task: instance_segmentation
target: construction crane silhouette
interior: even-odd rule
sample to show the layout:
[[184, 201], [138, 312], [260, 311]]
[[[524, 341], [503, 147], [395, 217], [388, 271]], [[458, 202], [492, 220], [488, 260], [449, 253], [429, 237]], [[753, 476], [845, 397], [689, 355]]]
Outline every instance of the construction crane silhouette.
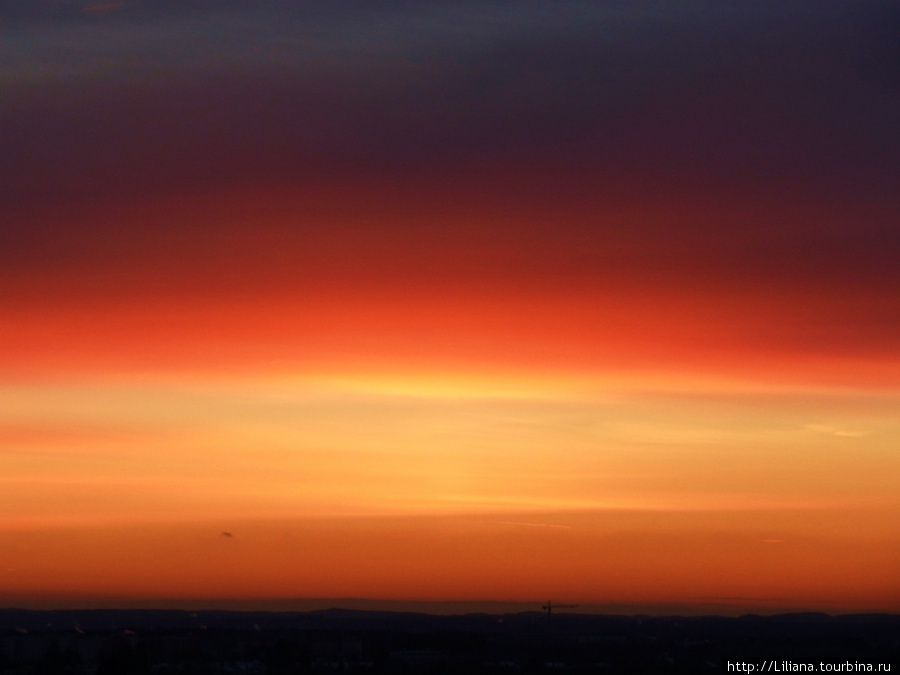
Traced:
[[549, 621], [552, 614], [552, 610], [555, 609], [576, 608], [579, 605], [555, 604], [548, 600], [547, 604], [542, 606], [542, 610], [546, 610]]

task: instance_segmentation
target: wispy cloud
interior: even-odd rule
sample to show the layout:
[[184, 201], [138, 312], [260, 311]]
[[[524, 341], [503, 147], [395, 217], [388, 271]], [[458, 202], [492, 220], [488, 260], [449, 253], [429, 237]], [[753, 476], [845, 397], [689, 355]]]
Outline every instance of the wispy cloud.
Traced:
[[803, 429], [815, 433], [847, 438], [862, 438], [871, 435], [872, 431], [861, 429], [854, 429], [836, 426], [829, 424], [814, 423], [805, 425]]
[[496, 524], [515, 526], [540, 528], [563, 529], [572, 529], [571, 526], [545, 523], [528, 522], [518, 521], [485, 521]]

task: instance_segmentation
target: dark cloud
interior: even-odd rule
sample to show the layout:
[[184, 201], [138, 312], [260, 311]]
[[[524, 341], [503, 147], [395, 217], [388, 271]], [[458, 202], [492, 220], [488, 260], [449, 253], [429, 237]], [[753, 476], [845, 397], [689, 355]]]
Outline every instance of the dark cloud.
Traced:
[[28, 36], [30, 48], [4, 61], [10, 85], [4, 151], [15, 191], [87, 187], [92, 179], [107, 190], [113, 181], [134, 186], [287, 175], [305, 171], [418, 171], [424, 166], [497, 157], [555, 159], [566, 165], [610, 171], [633, 170], [746, 180], [751, 175], [793, 179], [805, 174], [831, 182], [865, 173], [873, 184], [897, 169], [899, 92], [880, 74], [890, 60], [872, 6], [848, 23], [845, 3], [824, 3], [832, 12], [763, 3], [753, 12], [746, 3], [695, 4], [692, 11], [606, 4], [600, 9], [574, 2], [523, 6], [515, 11], [494, 3], [464, 4], [453, 10], [443, 3], [331, 3], [274, 3], [267, 11], [251, 10], [246, 3], [227, 3], [218, 12], [196, 13], [165, 3], [153, 4], [160, 16], [152, 21], [80, 26]]
[[[0, 2], [0, 31], [7, 46], [0, 75], [6, 83], [0, 142], [0, 199], [12, 210], [162, 196], [173, 193], [211, 193], [252, 184], [295, 185], [297, 213], [343, 207], [308, 203], [317, 186], [375, 180], [389, 187], [377, 200], [348, 213], [359, 221], [379, 211], [384, 248], [418, 249], [429, 267], [450, 276], [490, 269], [501, 249], [509, 270], [586, 280], [626, 271], [673, 280], [691, 270], [691, 279], [761, 278], [799, 284], [838, 280], [890, 288], [898, 283], [893, 263], [899, 248], [896, 189], [900, 175], [900, 97], [896, 75], [896, 9], [886, 2], [528, 2], [519, 4], [420, 2], [134, 2], [96, 18], [74, 2]], [[184, 260], [209, 257], [216, 226], [196, 224], [201, 236], [181, 242], [164, 220], [145, 226], [126, 208], [121, 223], [97, 222], [95, 233], [71, 232], [66, 220], [15, 218], [1, 233], [6, 267], [72, 263], [101, 267], [117, 259], [137, 268], [141, 251], [180, 246]], [[451, 253], [436, 252], [427, 221], [448, 222], [479, 211], [498, 214], [495, 233], [456, 232], [443, 240]], [[659, 202], [658, 211], [620, 226], [623, 205]], [[275, 246], [261, 234], [233, 233], [246, 252]], [[414, 193], [426, 187], [434, 198], [415, 226]], [[515, 212], [528, 215], [517, 228], [508, 223]]]

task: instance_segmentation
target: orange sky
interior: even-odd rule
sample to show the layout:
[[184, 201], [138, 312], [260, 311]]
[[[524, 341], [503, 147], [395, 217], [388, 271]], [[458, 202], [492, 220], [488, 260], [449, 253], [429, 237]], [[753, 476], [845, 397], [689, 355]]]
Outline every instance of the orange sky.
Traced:
[[[12, 606], [261, 606], [321, 597], [388, 600], [571, 602], [586, 608], [643, 607], [658, 611], [900, 611], [900, 370], [897, 253], [897, 87], [880, 64], [879, 21], [835, 0], [800, 24], [765, 7], [735, 23], [729, 9], [615, 15], [566, 3], [513, 15], [486, 1], [476, 22], [468, 9], [371, 9], [367, 19], [322, 5], [314, 37], [305, 34], [314, 6], [185, 13], [171, 4], [101, 3], [88, 12], [23, 10], [0, 28], [12, 46], [29, 34], [32, 48], [0, 71], [12, 94], [0, 177], [6, 206], [0, 237], [0, 604]], [[73, 50], [65, 60], [53, 47], [62, 35]]]

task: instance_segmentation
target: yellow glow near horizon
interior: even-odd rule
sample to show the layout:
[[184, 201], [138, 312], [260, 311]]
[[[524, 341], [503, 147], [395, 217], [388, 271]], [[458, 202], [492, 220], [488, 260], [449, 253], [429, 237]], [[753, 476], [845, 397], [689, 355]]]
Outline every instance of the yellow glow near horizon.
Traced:
[[[900, 433], [893, 411], [899, 398], [888, 394], [673, 394], [665, 392], [609, 392], [601, 397], [554, 396], [544, 388], [542, 396], [505, 397], [499, 388], [481, 397], [475, 385], [390, 380], [383, 382], [352, 381], [345, 389], [336, 380], [321, 388], [252, 382], [229, 389], [168, 386], [20, 386], [1, 389], [6, 520], [56, 513], [65, 519], [82, 507], [85, 513], [171, 517], [170, 511], [199, 514], [224, 510], [270, 514], [449, 512], [482, 509], [701, 508], [792, 508], [796, 505], [895, 503], [896, 448]], [[157, 487], [171, 493], [164, 501], [148, 495]], [[71, 505], [60, 514], [61, 498]]]
[[900, 558], [900, 502], [894, 480], [900, 473], [900, 394], [887, 391], [714, 386], [677, 391], [666, 378], [655, 391], [646, 378], [623, 381], [534, 377], [278, 376], [255, 377], [112, 378], [87, 381], [14, 383], [0, 387], [0, 554], [5, 562], [0, 588], [11, 602], [54, 604], [73, 596], [144, 605], [178, 597], [212, 602], [224, 598], [349, 597], [458, 600], [572, 597], [582, 601], [704, 604], [712, 596], [742, 597], [741, 607], [796, 606], [844, 610], [896, 610], [900, 603], [895, 574]]

